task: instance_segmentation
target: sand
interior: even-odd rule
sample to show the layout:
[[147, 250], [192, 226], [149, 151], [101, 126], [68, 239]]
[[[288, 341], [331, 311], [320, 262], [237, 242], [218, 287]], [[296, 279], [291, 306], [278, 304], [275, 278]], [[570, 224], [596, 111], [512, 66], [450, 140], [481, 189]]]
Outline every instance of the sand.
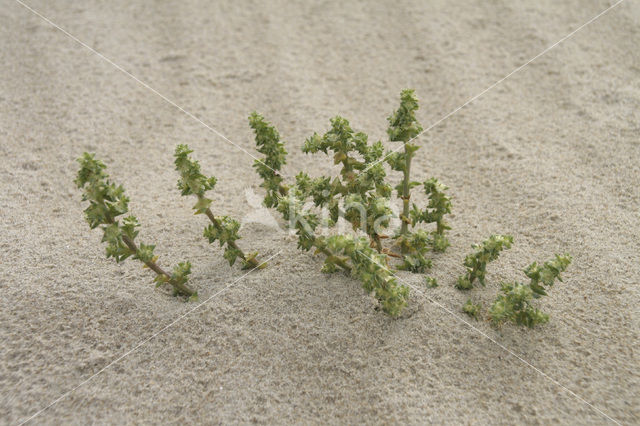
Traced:
[[[278, 127], [290, 151], [286, 173], [329, 174], [329, 162], [300, 152], [302, 141], [315, 131], [326, 131], [329, 118], [340, 113], [375, 140], [385, 138], [386, 118], [397, 105], [400, 89], [414, 87], [422, 102], [418, 117], [426, 128], [607, 8], [613, 1], [317, 2], [54, 2], [31, 0], [30, 6], [234, 142], [235, 146], [14, 1], [5, 0], [0, 13], [0, 251], [0, 423], [15, 424], [31, 417], [34, 424], [145, 423], [336, 423], [567, 424], [640, 423], [639, 295], [640, 175], [640, 4], [627, 0], [421, 136], [413, 170], [418, 181], [435, 175], [451, 188], [454, 201], [450, 250], [434, 258], [433, 272], [441, 287], [428, 289], [422, 276], [401, 272], [400, 278], [421, 290], [412, 292], [408, 309], [396, 321], [382, 314], [356, 281], [342, 274], [320, 274], [321, 259], [295, 249], [295, 237], [254, 220], [264, 216], [255, 203], [262, 193], [252, 167], [253, 139], [245, 117], [256, 108]], [[164, 267], [188, 258], [194, 265], [192, 282], [205, 304], [184, 303], [153, 286], [149, 272], [130, 260], [120, 266], [105, 258], [100, 231], [90, 231], [83, 219], [79, 191], [74, 187], [75, 159], [88, 149], [107, 162], [112, 178], [126, 185], [132, 211], [143, 224], [141, 240], [155, 243]], [[200, 237], [205, 218], [191, 215], [191, 203], [176, 191], [171, 151], [177, 143], [190, 143], [206, 172], [218, 176], [214, 210], [245, 219], [240, 244], [273, 259], [267, 269], [247, 275], [225, 263], [220, 250]], [[459, 311], [469, 295], [488, 307], [503, 280], [523, 279], [522, 267], [566, 250], [574, 256], [572, 267], [539, 306], [552, 316], [548, 324], [530, 331], [508, 325], [497, 331], [485, 321], [474, 322]], [[513, 234], [516, 245], [490, 267], [487, 286], [465, 294], [452, 288], [471, 244], [497, 232]]]

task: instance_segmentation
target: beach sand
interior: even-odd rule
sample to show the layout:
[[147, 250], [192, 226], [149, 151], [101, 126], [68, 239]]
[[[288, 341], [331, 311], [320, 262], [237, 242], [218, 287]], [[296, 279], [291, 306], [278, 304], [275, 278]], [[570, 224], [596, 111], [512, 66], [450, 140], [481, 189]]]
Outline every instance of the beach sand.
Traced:
[[[34, 424], [199, 423], [332, 423], [569, 424], [640, 423], [640, 208], [640, 4], [631, 0], [622, 3], [498, 84], [492, 85], [612, 5], [613, 1], [257, 2], [28, 1], [28, 5], [114, 63], [109, 63], [14, 0], [4, 0], [0, 20], [0, 423], [14, 424], [32, 418]], [[301, 153], [304, 138], [327, 130], [330, 118], [339, 113], [374, 140], [386, 140], [387, 120], [404, 88], [414, 88], [422, 104], [417, 116], [428, 132], [422, 135], [412, 169], [416, 181], [434, 176], [450, 187], [454, 205], [448, 251], [434, 256], [432, 272], [441, 286], [428, 289], [422, 274], [398, 273], [401, 280], [421, 290], [411, 292], [409, 305], [398, 320], [381, 313], [357, 281], [343, 274], [322, 275], [320, 257], [297, 250], [295, 237], [269, 223], [269, 213], [258, 206], [263, 193], [252, 165], [256, 149], [246, 116], [257, 109], [279, 129], [289, 154], [285, 171], [290, 177], [302, 169], [315, 176], [335, 172], [328, 158]], [[184, 302], [153, 286], [152, 275], [132, 259], [120, 265], [105, 257], [99, 230], [90, 231], [83, 219], [80, 191], [73, 185], [79, 154], [94, 151], [131, 198], [130, 208], [142, 224], [140, 240], [155, 244], [163, 267], [190, 259], [201, 304]], [[245, 220], [238, 245], [272, 259], [265, 270], [248, 273], [227, 264], [220, 248], [201, 237], [207, 218], [192, 215], [193, 200], [179, 196], [171, 153], [178, 142], [190, 144], [205, 173], [217, 176], [213, 210]], [[524, 280], [523, 267], [565, 251], [575, 258], [565, 275], [537, 305], [551, 316], [549, 324], [530, 330], [507, 324], [499, 330], [463, 315], [460, 308], [469, 296], [488, 307], [504, 281]], [[515, 245], [490, 266], [486, 285], [464, 294], [453, 287], [470, 246], [494, 233], [513, 234]]]

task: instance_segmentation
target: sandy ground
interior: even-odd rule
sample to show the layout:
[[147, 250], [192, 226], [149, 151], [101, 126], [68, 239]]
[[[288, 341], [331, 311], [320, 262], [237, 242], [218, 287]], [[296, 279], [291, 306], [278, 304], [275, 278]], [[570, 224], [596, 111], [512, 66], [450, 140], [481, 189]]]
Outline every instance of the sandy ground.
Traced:
[[[341, 274], [326, 277], [319, 272], [320, 259], [296, 250], [294, 238], [262, 224], [245, 224], [241, 244], [275, 257], [268, 269], [245, 277], [200, 236], [205, 219], [190, 215], [191, 203], [177, 192], [171, 154], [176, 143], [190, 143], [206, 172], [219, 177], [214, 210], [242, 218], [257, 216], [255, 200], [261, 193], [249, 156], [12, 0], [2, 0], [0, 11], [0, 308], [0, 423], [19, 423], [53, 403], [33, 423], [366, 423], [573, 424], [640, 423], [639, 165], [640, 153], [640, 3], [628, 0], [423, 135], [413, 169], [418, 180], [437, 175], [455, 196], [451, 249], [433, 260], [440, 288], [428, 289], [420, 275], [400, 274], [401, 278], [418, 287], [401, 319], [393, 320], [378, 311], [356, 281]], [[613, 1], [314, 2], [96, 1], [74, 2], [31, 0], [31, 6], [253, 154], [253, 139], [245, 118], [252, 109], [260, 110], [279, 128], [290, 152], [287, 172], [328, 173], [328, 162], [301, 154], [300, 143], [314, 131], [325, 131], [331, 116], [341, 113], [373, 139], [385, 138], [386, 122], [402, 88], [414, 87], [422, 102], [419, 117], [425, 128], [608, 7]], [[108, 163], [112, 177], [126, 185], [133, 211], [144, 225], [140, 238], [155, 242], [164, 265], [189, 258], [194, 264], [192, 283], [207, 303], [191, 313], [196, 304], [183, 303], [154, 288], [149, 273], [131, 261], [120, 266], [105, 258], [98, 231], [90, 232], [83, 218], [79, 192], [74, 186], [75, 158], [88, 149]], [[502, 281], [522, 278], [521, 267], [566, 249], [575, 257], [568, 274], [539, 305], [552, 316], [548, 325], [531, 331], [508, 326], [497, 331], [484, 321], [467, 325], [459, 309], [468, 296], [452, 288], [469, 246], [495, 232], [514, 234], [515, 246], [490, 268], [487, 288], [472, 290], [471, 296], [488, 306]], [[175, 325], [137, 346], [184, 314]]]

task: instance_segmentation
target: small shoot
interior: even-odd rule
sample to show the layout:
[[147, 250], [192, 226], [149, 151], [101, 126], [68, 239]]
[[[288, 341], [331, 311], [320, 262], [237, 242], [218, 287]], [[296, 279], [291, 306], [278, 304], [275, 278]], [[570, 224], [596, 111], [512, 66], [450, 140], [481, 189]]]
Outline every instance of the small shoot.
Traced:
[[491, 235], [489, 239], [485, 240], [482, 244], [472, 246], [476, 252], [467, 255], [464, 261], [464, 265], [467, 269], [466, 273], [457, 280], [456, 288], [462, 290], [468, 290], [473, 288], [473, 282], [477, 279], [483, 287], [485, 283], [486, 270], [488, 263], [497, 259], [501, 251], [511, 248], [513, 237], [509, 235]]
[[85, 152], [82, 157], [78, 159], [80, 166], [75, 182], [78, 188], [83, 190], [82, 201], [89, 201], [89, 205], [84, 211], [86, 220], [92, 230], [98, 226], [104, 231], [102, 241], [107, 243], [106, 253], [108, 258], [113, 257], [118, 264], [129, 257], [139, 260], [156, 274], [155, 280], [157, 285], [168, 284], [172, 286], [175, 295], [185, 296], [193, 299], [197, 298], [197, 293], [187, 285], [188, 277], [191, 272], [191, 264], [187, 262], [181, 262], [176, 266], [171, 274], [162, 269], [157, 262], [158, 257], [154, 253], [155, 245], [136, 244], [135, 240], [138, 235], [139, 222], [135, 216], [130, 215], [121, 220], [117, 218], [128, 212], [128, 205], [129, 199], [124, 192], [124, 188], [111, 182], [105, 171], [106, 166], [92, 154]]
[[547, 295], [545, 289], [553, 286], [555, 279], [562, 281], [560, 274], [566, 270], [572, 260], [570, 254], [556, 255], [554, 259], [540, 266], [535, 261], [524, 270], [525, 275], [530, 278], [529, 284], [513, 283], [502, 283], [501, 293], [490, 307], [489, 313], [492, 323], [497, 326], [509, 321], [518, 325], [522, 325], [532, 328], [538, 324], [543, 324], [549, 321], [549, 316], [530, 304], [535, 299]]
[[427, 285], [427, 287], [432, 288], [438, 287], [438, 283], [436, 278], [434, 277], [427, 276], [425, 279], [425, 281]]
[[266, 207], [276, 207], [279, 196], [287, 195], [287, 187], [282, 183], [283, 179], [280, 173], [281, 168], [286, 162], [287, 151], [285, 150], [284, 145], [280, 140], [280, 136], [278, 132], [274, 127], [264, 120], [264, 117], [254, 111], [249, 117], [249, 121], [250, 127], [255, 131], [257, 151], [265, 155], [264, 160], [255, 160], [253, 166], [256, 170], [258, 174], [263, 180], [261, 187], [265, 188], [267, 192], [263, 202]]
[[525, 275], [530, 279], [529, 285], [532, 289], [536, 297], [547, 295], [543, 286], [548, 287], [552, 287], [556, 279], [562, 282], [560, 274], [566, 270], [570, 264], [572, 260], [571, 256], [568, 253], [563, 255], [556, 255], [554, 259], [545, 263], [541, 266], [536, 262], [533, 263], [524, 270]]
[[474, 304], [472, 300], [473, 299], [468, 299], [464, 305], [463, 304], [462, 311], [465, 313], [476, 320], [478, 320], [482, 306], [479, 304]]
[[215, 177], [206, 177], [201, 173], [199, 163], [188, 155], [193, 152], [187, 145], [181, 144], [176, 147], [174, 155], [175, 159], [175, 166], [180, 175], [178, 182], [178, 188], [183, 196], [194, 195], [198, 198], [193, 208], [196, 214], [205, 214], [211, 222], [204, 230], [203, 236], [211, 243], [218, 241], [221, 247], [225, 245], [224, 257], [232, 267], [239, 257], [242, 263], [242, 269], [264, 268], [267, 264], [257, 262], [257, 252], [245, 254], [235, 241], [240, 238], [239, 234], [240, 222], [227, 216], [214, 216], [210, 208], [213, 201], [205, 196], [206, 192], [214, 188], [217, 181]]
[[398, 267], [398, 269], [411, 271], [417, 273], [422, 273], [431, 268], [432, 264], [431, 259], [426, 258], [426, 254], [431, 246], [431, 238], [428, 232], [421, 229], [414, 232], [409, 232], [403, 241], [403, 246], [407, 247], [406, 253], [402, 258], [402, 262]]
[[450, 214], [452, 206], [451, 199], [446, 193], [448, 187], [439, 182], [436, 178], [431, 178], [423, 183], [424, 190], [429, 199], [429, 203], [425, 209], [420, 210], [416, 204], [413, 204], [410, 214], [411, 221], [414, 225], [421, 222], [428, 223], [436, 223], [436, 228], [432, 233], [432, 242], [433, 250], [437, 252], [444, 252], [449, 245], [449, 242], [445, 234], [446, 231], [451, 229], [444, 218], [446, 214]]
[[403, 142], [404, 152], [397, 152], [387, 156], [387, 161], [393, 170], [400, 171], [403, 173], [403, 182], [397, 186], [398, 196], [403, 200], [403, 210], [400, 218], [402, 222], [401, 228], [399, 232], [400, 236], [405, 236], [409, 233], [408, 226], [411, 222], [409, 215], [410, 205], [410, 193], [411, 187], [419, 185], [418, 181], [413, 183], [410, 179], [411, 162], [415, 152], [419, 149], [419, 146], [410, 142], [422, 132], [423, 128], [417, 120], [415, 114], [419, 107], [417, 97], [412, 89], [406, 89], [401, 92], [401, 100], [400, 107], [392, 115], [388, 117], [389, 125], [387, 132], [391, 141]]
[[[400, 249], [404, 262], [401, 268], [411, 270], [415, 272], [423, 272], [430, 267], [430, 261], [426, 261], [427, 252], [431, 247], [434, 251], [443, 252], [449, 244], [444, 232], [450, 228], [444, 220], [444, 215], [451, 213], [451, 201], [445, 192], [448, 188], [440, 183], [434, 178], [427, 180], [422, 184], [429, 199], [429, 204], [424, 210], [420, 210], [415, 204], [411, 204], [411, 189], [421, 183], [411, 180], [410, 176], [412, 159], [419, 146], [410, 142], [422, 132], [422, 128], [416, 118], [415, 114], [418, 108], [418, 101], [413, 90], [403, 90], [401, 94], [400, 107], [388, 119], [389, 123], [388, 134], [391, 141], [403, 142], [404, 152], [394, 152], [386, 155], [386, 160], [393, 170], [403, 172], [403, 181], [396, 186], [397, 194], [404, 204], [400, 217], [401, 221], [401, 227], [394, 237], [396, 246]], [[436, 230], [431, 233], [428, 242], [429, 247], [425, 244], [415, 244], [416, 236], [410, 229], [422, 222], [427, 223], [436, 223]], [[419, 240], [423, 239], [420, 235]]]
[[531, 305], [534, 293], [530, 286], [515, 282], [514, 284], [503, 283], [501, 289], [502, 294], [498, 296], [488, 312], [491, 320], [494, 325], [498, 326], [506, 321], [510, 321], [520, 325], [525, 325], [531, 328], [538, 324], [543, 324], [548, 322], [549, 316]]

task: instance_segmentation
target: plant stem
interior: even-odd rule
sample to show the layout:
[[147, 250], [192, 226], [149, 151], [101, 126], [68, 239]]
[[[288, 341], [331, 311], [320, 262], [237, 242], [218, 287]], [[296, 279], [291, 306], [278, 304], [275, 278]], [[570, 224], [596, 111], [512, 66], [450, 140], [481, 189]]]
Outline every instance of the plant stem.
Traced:
[[472, 284], [475, 280], [477, 276], [478, 275], [476, 275], [479, 269], [479, 266], [477, 265], [472, 268], [472, 269], [469, 273], [469, 283], [471, 283]]
[[391, 257], [398, 258], [402, 258], [402, 256], [397, 254], [393, 252], [389, 249], [384, 249], [383, 248], [382, 253], [387, 255]]
[[[408, 234], [409, 215], [410, 205], [410, 172], [412, 156], [412, 153], [408, 152], [407, 148], [407, 144], [405, 142], [404, 146], [405, 150], [405, 163], [403, 184], [402, 188], [403, 212], [401, 218], [402, 221], [400, 233], [402, 235]], [[402, 246], [403, 253], [406, 252], [406, 248]]]
[[383, 251], [383, 247], [380, 240], [380, 236], [376, 234], [374, 234], [373, 239], [374, 242], [377, 250], [378, 252], [382, 252]]
[[[175, 289], [180, 294], [188, 296], [192, 296], [194, 292], [190, 287], [183, 283], [177, 283], [172, 280], [171, 275], [164, 270], [156, 263], [152, 261], [147, 262], [143, 262], [147, 267], [153, 271], [158, 275], [162, 275], [166, 277], [168, 281]], [[128, 237], [122, 234], [122, 241], [126, 244], [129, 249], [135, 253], [138, 253], [138, 248], [134, 241], [133, 241]]]
[[[260, 266], [259, 262], [254, 258], [248, 259], [242, 250], [237, 245], [234, 241], [229, 241], [227, 244], [231, 247], [239, 252], [242, 259], [254, 268]], [[208, 207], [205, 212], [205, 213], [212, 223], [217, 230], [222, 231], [223, 229], [219, 221], [215, 217]]]
[[343, 260], [339, 258], [335, 255], [331, 253], [328, 249], [324, 247], [320, 247], [316, 242], [314, 242], [314, 246], [322, 253], [327, 257], [331, 257], [335, 259], [335, 264], [339, 266], [344, 270], [349, 272], [351, 271], [351, 267]]

